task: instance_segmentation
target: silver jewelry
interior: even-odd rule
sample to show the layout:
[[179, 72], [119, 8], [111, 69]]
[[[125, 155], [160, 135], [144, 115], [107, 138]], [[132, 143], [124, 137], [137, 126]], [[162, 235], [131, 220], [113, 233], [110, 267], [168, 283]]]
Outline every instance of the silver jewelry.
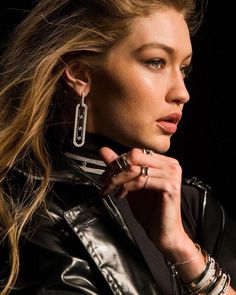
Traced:
[[142, 149], [142, 150], [144, 154], [153, 155], [154, 152], [152, 150], [148, 149]]
[[198, 258], [202, 251], [201, 246], [199, 244], [195, 243], [195, 245], [197, 249], [197, 253], [189, 259], [182, 261], [178, 261], [173, 264], [174, 268], [175, 267], [179, 265], [182, 265], [187, 264]]
[[225, 285], [227, 282], [229, 276], [225, 273], [223, 273], [219, 280], [219, 282], [217, 282], [217, 284], [215, 288], [212, 292], [209, 293], [209, 295], [214, 295], [223, 294], [221, 293], [224, 289]]
[[126, 154], [125, 153], [121, 155], [118, 159], [120, 161], [122, 168], [122, 170], [128, 171], [128, 170], [130, 166], [130, 165], [126, 157]]
[[127, 159], [125, 154], [123, 154], [117, 158], [109, 165], [112, 170], [113, 170], [114, 174], [118, 174], [119, 172], [126, 171], [128, 170], [130, 166]]
[[125, 154], [122, 154], [122, 155], [118, 157], [113, 161], [107, 165], [107, 168], [103, 174], [101, 175], [100, 180], [102, 182], [106, 182], [107, 180], [108, 179], [118, 174], [123, 171], [128, 171], [128, 169], [130, 166], [127, 159]]
[[84, 145], [85, 139], [86, 128], [87, 116], [87, 106], [84, 101], [85, 95], [85, 93], [83, 92], [79, 103], [78, 103], [76, 107], [75, 118], [74, 126], [73, 139], [73, 143], [76, 147], [80, 147]]
[[148, 171], [149, 167], [145, 166], [141, 166], [141, 169], [140, 176], [147, 176], [148, 175]]
[[[227, 290], [230, 284], [230, 276], [222, 270], [218, 264], [215, 261], [205, 250], [201, 250], [200, 246], [198, 244], [194, 244], [198, 247], [198, 253], [194, 257], [196, 258], [199, 252], [203, 254], [206, 261], [206, 264], [201, 275], [195, 280], [187, 284], [183, 282], [182, 283], [188, 294], [195, 295], [199, 294], [220, 295], [224, 295]], [[175, 265], [172, 264], [173, 269], [176, 271], [177, 276], [179, 276], [175, 268]], [[193, 260], [194, 259], [190, 259], [190, 261]], [[189, 261], [186, 261], [187, 264]], [[180, 280], [181, 282], [181, 277]]]

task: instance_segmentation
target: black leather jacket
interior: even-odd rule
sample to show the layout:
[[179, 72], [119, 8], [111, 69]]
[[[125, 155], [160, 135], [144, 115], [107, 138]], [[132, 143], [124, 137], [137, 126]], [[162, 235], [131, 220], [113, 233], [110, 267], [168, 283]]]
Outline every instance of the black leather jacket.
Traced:
[[[17, 287], [9, 294], [50, 295], [72, 295], [79, 294], [90, 295], [95, 294], [110, 295], [114, 294], [119, 295], [124, 294], [128, 295], [183, 294], [177, 280], [171, 272], [168, 265], [165, 261], [159, 267], [160, 274], [164, 273], [162, 280], [169, 280], [171, 291], [160, 290], [139, 248], [119, 210], [111, 198], [102, 199], [98, 192], [97, 183], [70, 162], [62, 162], [52, 176], [53, 187], [47, 198], [48, 214], [38, 211], [31, 222], [32, 230], [21, 241], [21, 268]], [[211, 198], [209, 188], [194, 178], [184, 182], [182, 192], [182, 211], [183, 221], [191, 238], [200, 243], [231, 275], [233, 285], [236, 289], [236, 225], [225, 216], [223, 208]]]

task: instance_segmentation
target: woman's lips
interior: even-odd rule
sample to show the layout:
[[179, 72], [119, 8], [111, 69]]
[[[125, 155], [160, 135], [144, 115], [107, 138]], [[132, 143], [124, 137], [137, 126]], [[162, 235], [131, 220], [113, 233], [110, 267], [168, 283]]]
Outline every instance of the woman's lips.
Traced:
[[165, 133], [170, 134], [174, 134], [177, 130], [177, 124], [168, 122], [166, 121], [158, 121], [157, 124]]
[[168, 114], [168, 115], [157, 120], [157, 124], [165, 133], [169, 134], [173, 134], [177, 131], [177, 127], [178, 123], [180, 120], [182, 116], [182, 113], [176, 112], [174, 113]]

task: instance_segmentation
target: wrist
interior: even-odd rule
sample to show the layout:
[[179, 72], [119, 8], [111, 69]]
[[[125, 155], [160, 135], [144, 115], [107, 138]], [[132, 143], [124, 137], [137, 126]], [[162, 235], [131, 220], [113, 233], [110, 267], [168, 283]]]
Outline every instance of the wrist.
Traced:
[[[171, 266], [172, 272], [179, 277], [180, 281], [184, 288], [190, 294], [228, 294], [227, 292], [228, 290], [230, 295], [232, 290], [230, 287], [230, 275], [224, 272], [211, 256], [204, 250], [201, 249], [200, 245], [194, 243], [190, 239], [186, 239], [180, 248], [180, 244], [176, 241], [173, 248], [169, 248], [166, 252], [167, 260], [169, 256], [169, 261]], [[192, 256], [189, 255], [192, 253]]]
[[171, 239], [166, 240], [164, 244], [163, 242], [160, 247], [159, 247], [163, 254], [166, 258], [169, 261], [174, 264], [178, 261], [182, 261], [187, 260], [194, 256], [195, 255], [197, 251], [196, 247], [194, 243], [185, 232], [183, 234], [176, 236]]
[[180, 238], [177, 242], [163, 252], [166, 258], [170, 263], [177, 271], [182, 278], [183, 281], [187, 283], [197, 278], [203, 271], [206, 265], [206, 260], [202, 253], [201, 248], [198, 244], [196, 244], [188, 237], [181, 240]]
[[[205, 265], [203, 270], [201, 274], [195, 278], [188, 281], [184, 280], [185, 277], [183, 276], [184, 272], [182, 274], [172, 266], [173, 271], [175, 272], [175, 275], [180, 276], [180, 281], [182, 281], [184, 289], [186, 290], [188, 294], [228, 294], [227, 289], [229, 292], [229, 294], [233, 294], [230, 285], [230, 279], [231, 281], [230, 275], [224, 272], [211, 256], [204, 250], [200, 250], [205, 259]], [[189, 273], [195, 270], [193, 267], [189, 269]]]

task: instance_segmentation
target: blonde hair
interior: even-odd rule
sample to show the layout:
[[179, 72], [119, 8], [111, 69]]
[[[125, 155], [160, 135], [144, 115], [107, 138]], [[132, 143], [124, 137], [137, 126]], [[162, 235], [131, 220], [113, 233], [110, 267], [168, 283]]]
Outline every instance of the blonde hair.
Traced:
[[[160, 9], [164, 7], [172, 7], [183, 14], [192, 34], [198, 27], [198, 17], [194, 14], [195, 8], [195, 0], [85, 0], [41, 0], [17, 29], [1, 62], [0, 99], [0, 240], [7, 244], [10, 250], [8, 275], [5, 281], [1, 278], [2, 288], [1, 295], [7, 294], [15, 283], [18, 275], [20, 262], [18, 245], [24, 228], [38, 207], [43, 205], [49, 187], [51, 166], [51, 147], [46, 138], [50, 124], [55, 124], [54, 128], [65, 126], [63, 109], [61, 105], [67, 103], [63, 98], [63, 87], [61, 77], [66, 66], [78, 58], [93, 67], [98, 66], [101, 60], [117, 41], [125, 37], [131, 28], [134, 18], [151, 14], [154, 9]], [[29, 178], [24, 184], [24, 193], [13, 188], [12, 171], [18, 167], [23, 168], [28, 174], [37, 173], [41, 178], [35, 191], [35, 185]], [[60, 115], [56, 118], [58, 111]]]

